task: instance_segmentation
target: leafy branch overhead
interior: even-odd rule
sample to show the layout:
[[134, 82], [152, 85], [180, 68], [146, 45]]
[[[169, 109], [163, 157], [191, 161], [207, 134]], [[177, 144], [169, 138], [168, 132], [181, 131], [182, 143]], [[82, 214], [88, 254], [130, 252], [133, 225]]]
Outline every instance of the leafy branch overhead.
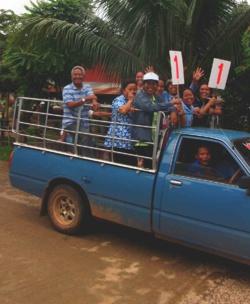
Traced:
[[202, 64], [204, 68], [210, 66], [213, 56], [219, 56], [231, 60], [235, 65], [239, 63], [240, 57], [239, 49], [242, 35], [249, 24], [250, 16], [250, 7], [245, 4], [238, 5], [233, 0], [181, 0], [175, 1], [161, 0], [155, 1], [133, 0], [95, 0], [95, 9], [100, 13], [99, 17], [88, 10], [81, 10], [81, 20], [85, 20], [80, 24], [78, 16], [74, 22], [68, 18], [61, 19], [56, 16], [44, 18], [44, 14], [27, 17], [20, 36], [27, 35], [34, 44], [38, 40], [45, 40], [53, 38], [57, 41], [57, 47], [66, 48], [88, 57], [94, 63], [101, 63], [110, 71], [114, 71], [122, 75], [128, 75], [150, 64], [154, 65], [163, 75], [170, 71], [167, 59], [169, 49], [177, 49], [183, 52], [185, 64], [189, 73], [196, 66]]
[[[249, 99], [249, 31], [250, 9], [246, 2], [239, 3], [233, 0], [92, 0], [49, 0], [34, 2], [27, 8], [27, 13], [17, 17], [13, 12], [0, 10], [0, 90], [16, 90], [28, 96], [43, 96], [44, 88], [48, 79], [52, 79], [55, 84], [60, 88], [70, 81], [70, 71], [73, 65], [80, 64], [88, 68], [98, 64], [103, 66], [107, 72], [123, 77], [133, 77], [137, 70], [141, 70], [150, 65], [154, 66], [156, 71], [166, 78], [170, 78], [169, 56], [167, 52], [171, 49], [181, 50], [183, 54], [187, 83], [190, 78], [193, 70], [197, 66], [202, 66], [208, 78], [214, 56], [232, 61], [232, 66], [229, 83], [238, 96], [232, 95], [226, 97], [227, 101], [231, 99], [235, 114], [235, 100], [240, 101], [236, 107], [243, 113]], [[227, 109], [231, 109], [227, 102]]]

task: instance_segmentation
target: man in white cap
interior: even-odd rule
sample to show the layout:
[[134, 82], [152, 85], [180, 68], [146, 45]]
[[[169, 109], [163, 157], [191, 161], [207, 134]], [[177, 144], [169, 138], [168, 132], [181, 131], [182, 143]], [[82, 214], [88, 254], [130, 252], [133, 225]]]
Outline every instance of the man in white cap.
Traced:
[[[135, 145], [136, 154], [152, 157], [153, 145], [147, 142], [152, 142], [152, 130], [150, 127], [154, 126], [156, 122], [156, 115], [154, 115], [156, 112], [161, 111], [173, 113], [172, 118], [177, 120], [176, 108], [170, 104], [166, 103], [158, 97], [156, 93], [159, 79], [159, 76], [153, 72], [149, 72], [143, 75], [143, 89], [137, 92], [133, 105], [133, 107], [138, 109], [141, 111], [135, 111], [133, 114], [133, 124], [138, 125], [148, 126], [150, 128], [140, 127], [133, 127], [133, 131], [132, 134], [134, 139], [139, 141]], [[140, 157], [137, 164], [140, 167], [152, 167], [152, 162], [147, 160]]]

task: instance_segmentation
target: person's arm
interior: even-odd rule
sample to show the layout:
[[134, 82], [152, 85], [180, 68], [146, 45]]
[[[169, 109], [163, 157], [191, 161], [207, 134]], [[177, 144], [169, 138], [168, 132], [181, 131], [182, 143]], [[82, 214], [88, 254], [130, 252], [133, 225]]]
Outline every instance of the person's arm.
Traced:
[[153, 103], [148, 96], [136, 96], [133, 105], [133, 107], [141, 110], [147, 112], [168, 111], [167, 112], [171, 111], [175, 111], [174, 107], [169, 103], [169, 104], [164, 103], [166, 102], [157, 102], [157, 100]]
[[181, 128], [182, 127], [186, 127], [186, 116], [184, 111], [180, 112], [178, 114], [178, 120]]
[[170, 121], [172, 125], [172, 126], [177, 127], [178, 125], [178, 116], [177, 112], [171, 112], [170, 115]]
[[131, 93], [128, 97], [128, 99], [127, 103], [122, 106], [118, 109], [119, 113], [124, 114], [126, 114], [131, 111], [131, 107], [133, 103], [134, 99], [134, 95], [132, 94]]
[[195, 71], [193, 73], [192, 77], [192, 81], [189, 88], [195, 93], [196, 92], [197, 92], [199, 86], [199, 82], [202, 77], [203, 77], [205, 73], [204, 70], [203, 70], [199, 67], [197, 67]]
[[73, 108], [81, 106], [85, 104], [93, 103], [92, 104], [93, 108], [94, 106], [97, 102], [97, 97], [94, 95], [90, 95], [88, 96], [87, 96], [83, 98], [82, 98], [78, 101], [67, 101], [66, 103], [69, 108]]
[[93, 108], [98, 104], [96, 95], [94, 94], [92, 89], [91, 86], [87, 85], [86, 84], [85, 89], [86, 96], [83, 97], [76, 101], [75, 102], [74, 97], [67, 86], [63, 90], [63, 100], [66, 105], [70, 108], [73, 108], [81, 106], [86, 103], [88, 103], [86, 104], [92, 103]]
[[215, 104], [215, 106], [213, 110], [213, 114], [218, 115], [222, 115], [223, 113], [222, 105], [220, 104]]
[[215, 104], [216, 100], [216, 97], [211, 97], [213, 98], [210, 98], [206, 104], [202, 107], [200, 109], [200, 115], [204, 115], [208, 113], [210, 113], [211, 115], [210, 109], [211, 111], [211, 107]]
[[98, 111], [100, 107], [100, 103], [97, 101], [97, 97], [94, 93], [92, 87], [90, 85], [86, 85], [85, 88], [87, 92], [86, 93], [85, 101], [86, 99], [88, 104], [89, 103], [90, 103], [92, 107], [92, 108], [94, 111]]
[[175, 120], [171, 122], [175, 125], [174, 126], [186, 127], [184, 126], [186, 126], [186, 122], [185, 113], [183, 107], [183, 106], [180, 100], [178, 100], [179, 102], [175, 104], [175, 106], [177, 110], [177, 111], [174, 116], [173, 112], [174, 113], [173, 111], [170, 116], [171, 117], [172, 115], [172, 119], [174, 119]]
[[107, 117], [111, 117], [111, 113], [110, 112], [102, 111], [93, 111], [92, 116], [92, 117], [96, 118]]
[[100, 103], [98, 102], [96, 97], [92, 99], [92, 103], [91, 106], [92, 104], [92, 108], [94, 111], [98, 111], [100, 107]]
[[153, 66], [151, 65], [150, 65], [146, 67], [144, 71], [145, 73], [154, 72], [155, 72], [155, 70]]

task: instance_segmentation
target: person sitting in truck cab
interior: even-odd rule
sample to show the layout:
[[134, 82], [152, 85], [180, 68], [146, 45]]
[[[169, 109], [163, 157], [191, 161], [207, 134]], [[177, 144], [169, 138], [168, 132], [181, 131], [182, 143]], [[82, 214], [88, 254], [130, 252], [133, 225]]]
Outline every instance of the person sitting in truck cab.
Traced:
[[196, 158], [194, 162], [193, 163], [189, 165], [187, 169], [191, 176], [199, 177], [208, 179], [217, 180], [223, 180], [224, 178], [220, 172], [214, 168], [213, 167], [211, 161], [211, 154], [210, 149], [206, 146], [202, 146], [204, 145], [198, 147], [195, 157]]

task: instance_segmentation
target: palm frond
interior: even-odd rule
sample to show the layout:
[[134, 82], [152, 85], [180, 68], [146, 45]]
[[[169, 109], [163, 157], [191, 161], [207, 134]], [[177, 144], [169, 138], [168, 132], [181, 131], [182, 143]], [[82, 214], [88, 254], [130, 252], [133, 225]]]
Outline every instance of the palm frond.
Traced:
[[203, 64], [205, 68], [211, 61], [213, 56], [228, 57], [234, 62], [238, 61], [240, 35], [249, 23], [249, 7], [239, 10], [234, 0], [177, 0], [173, 1], [167, 0], [95, 0], [96, 7], [102, 7], [102, 18], [91, 14], [83, 14], [84, 24], [74, 24], [53, 18], [38, 18], [28, 19], [19, 36], [24, 37], [34, 43], [42, 39], [54, 39], [57, 43], [57, 47], [79, 52], [90, 59], [93, 64], [101, 64], [111, 73], [115, 72], [121, 75], [129, 75], [149, 64], [153, 64], [162, 75], [169, 69], [168, 56], [169, 49], [177, 49], [183, 52], [185, 64], [190, 72], [198, 64]]

